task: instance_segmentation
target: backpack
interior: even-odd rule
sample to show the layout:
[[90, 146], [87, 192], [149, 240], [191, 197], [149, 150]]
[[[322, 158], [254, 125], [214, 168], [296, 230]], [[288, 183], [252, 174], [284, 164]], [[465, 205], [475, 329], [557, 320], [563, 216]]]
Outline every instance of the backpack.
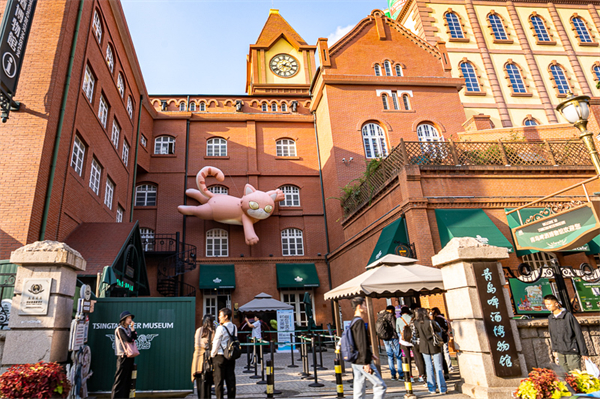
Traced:
[[412, 336], [412, 330], [410, 326], [410, 323], [407, 323], [405, 319], [402, 316], [401, 318], [404, 323], [404, 326], [401, 332], [401, 339], [406, 342], [411, 342]]
[[[237, 335], [232, 335], [227, 328], [228, 327], [223, 326], [223, 327], [229, 336], [229, 341], [227, 347], [223, 351], [224, 358], [227, 360], [237, 360], [241, 355], [241, 345]], [[235, 325], [234, 330], [235, 332]]]
[[375, 326], [376, 332], [379, 338], [385, 341], [388, 341], [394, 338], [395, 328], [392, 326], [388, 316], [387, 317], [388, 311], [383, 311], [378, 313], [378, 318]]
[[340, 342], [342, 357], [346, 362], [354, 363], [358, 357], [359, 353], [354, 342], [351, 330], [352, 325], [361, 318], [355, 317], [342, 333], [341, 341]]

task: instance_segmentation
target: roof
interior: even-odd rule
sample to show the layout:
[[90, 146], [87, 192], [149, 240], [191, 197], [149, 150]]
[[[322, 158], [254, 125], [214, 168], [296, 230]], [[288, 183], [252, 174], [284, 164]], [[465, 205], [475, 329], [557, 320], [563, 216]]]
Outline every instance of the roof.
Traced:
[[300, 46], [306, 46], [307, 44], [304, 40], [289, 24], [279, 13], [279, 11], [272, 9], [255, 45], [261, 47], [270, 47], [279, 37], [284, 36], [296, 49]]
[[124, 244], [128, 239], [136, 224], [134, 223], [121, 223], [111, 222], [109, 223], [82, 223], [69, 235], [65, 241], [70, 247], [80, 252], [87, 263], [87, 267], [85, 271], [78, 272], [79, 274], [90, 275], [94, 275], [97, 273], [102, 273], [104, 266], [112, 266], [119, 254]]
[[272, 298], [272, 296], [264, 293], [260, 293], [251, 301], [239, 307], [238, 310], [242, 312], [253, 312], [285, 310], [291, 310], [295, 308], [290, 305]]

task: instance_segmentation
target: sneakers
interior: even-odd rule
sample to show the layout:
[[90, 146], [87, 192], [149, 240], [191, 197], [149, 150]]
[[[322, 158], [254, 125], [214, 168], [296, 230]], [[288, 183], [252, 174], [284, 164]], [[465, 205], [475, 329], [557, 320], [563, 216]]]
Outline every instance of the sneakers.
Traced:
[[391, 381], [396, 381], [399, 379], [395, 377], [397, 376], [392, 376], [391, 379]]
[[424, 381], [425, 383], [423, 376], [419, 376], [418, 381], [419, 382], [423, 383]]

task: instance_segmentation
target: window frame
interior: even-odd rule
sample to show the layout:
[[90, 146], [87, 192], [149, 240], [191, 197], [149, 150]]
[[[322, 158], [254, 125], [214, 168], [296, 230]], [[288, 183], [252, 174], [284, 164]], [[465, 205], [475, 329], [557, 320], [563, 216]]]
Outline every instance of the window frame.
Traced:
[[[96, 78], [88, 63], [86, 66], [82, 87], [84, 94], [88, 100], [91, 105], [93, 102], [94, 90], [95, 86]], [[91, 86], [89, 85], [91, 81]]]
[[[541, 15], [534, 11], [528, 18], [528, 21], [534, 37], [536, 41], [536, 44], [541, 45], [555, 45], [558, 43], [554, 39], [553, 35], [545, 18]], [[548, 40], [540, 40], [540, 34], [538, 33], [538, 29], [536, 29], [536, 25], [533, 21], [533, 18], [538, 18], [541, 22], [541, 24], [537, 24], [538, 27], [542, 27], [546, 36], [548, 37]]]
[[114, 194], [115, 190], [115, 183], [107, 176], [105, 184], [105, 190], [104, 205], [106, 205], [111, 211], [113, 207]]
[[126, 167], [128, 167], [128, 166], [130, 147], [126, 140], [124, 138], [123, 142], [123, 146], [121, 155], [121, 159]]
[[[417, 131], [417, 135], [419, 143], [423, 143], [440, 142], [444, 140], [439, 130], [435, 125], [435, 124], [431, 122], [426, 121], [418, 124], [416, 131]], [[420, 129], [424, 126], [426, 126], [436, 134], [436, 136], [424, 134], [421, 134], [422, 129]], [[422, 132], [425, 133], [427, 132]]]
[[[493, 10], [491, 10], [486, 17], [489, 29], [493, 37], [493, 43], [500, 44], [511, 44], [515, 41], [512, 39], [506, 22], [502, 15], [499, 14]], [[503, 34], [506, 38], [498, 38], [498, 36]], [[492, 19], [497, 22], [498, 23], [492, 22]], [[499, 30], [501, 27], [501, 31]]]
[[[571, 16], [569, 20], [573, 31], [577, 39], [580, 46], [598, 46], [598, 43], [595, 39], [595, 37], [586, 19], [576, 13]], [[582, 40], [582, 36], [587, 36], [588, 41]], [[580, 21], [580, 25], [575, 23], [575, 19], [576, 20]], [[577, 28], [579, 27], [585, 30], [584, 32]], [[581, 34], [584, 33], [584, 35]]]
[[196, 112], [196, 103], [192, 101], [189, 104], [189, 111], [192, 112]]
[[[281, 238], [281, 246], [282, 256], [288, 257], [295, 256], [305, 256], [305, 247], [303, 239], [303, 230], [292, 227], [282, 230], [280, 234]], [[294, 252], [292, 255], [292, 247]]]
[[[505, 77], [508, 82], [508, 86], [511, 90], [511, 96], [516, 97], [531, 97], [533, 94], [529, 92], [528, 85], [522, 69], [519, 64], [515, 63], [512, 59], [508, 59], [504, 65], [504, 69]], [[516, 75], [511, 75], [511, 71], [508, 69], [515, 70], [518, 75], [520, 82], [514, 82], [512, 76], [518, 77]], [[516, 91], [515, 86], [521, 84], [523, 91]]]
[[396, 91], [392, 91], [392, 103], [395, 111], [400, 110], [400, 108], [398, 98]]
[[267, 102], [263, 102], [261, 105], [261, 108], [262, 112], [269, 112], [269, 107]]
[[95, 37], [98, 44], [102, 44], [103, 31], [102, 22], [100, 16], [100, 14], [96, 8], [94, 12], [92, 28], [93, 29], [93, 33]]
[[[366, 159], [373, 159], [384, 158], [389, 155], [386, 133], [384, 129], [378, 124], [374, 122], [369, 122], [364, 124], [361, 130], [361, 136]], [[368, 140], [369, 150], [368, 152], [366, 144]], [[375, 127], [369, 132], [371, 126]], [[369, 136], [364, 136], [366, 132]], [[371, 156], [369, 155], [369, 151], [371, 152]]]
[[121, 72], [119, 72], [117, 76], [117, 88], [121, 98], [124, 98], [125, 88], [124, 78]]
[[228, 195], [228, 187], [222, 185], [216, 184], [218, 185], [213, 185], [206, 188], [212, 193], [215, 194], [225, 195]]
[[389, 110], [389, 102], [387, 97], [388, 97], [387, 93], [382, 93], [381, 95], [383, 110], [385, 111]]
[[101, 93], [99, 101], [98, 110], [98, 115], [97, 115], [100, 122], [104, 129], [106, 129], [107, 125], [108, 115], [110, 110], [110, 106], [105, 97], [103, 93]]
[[[462, 20], [461, 16], [455, 11], [450, 8], [444, 13], [444, 25], [446, 28], [447, 33], [449, 42], [468, 42], [471, 40], [465, 35], [466, 27]], [[452, 15], [457, 21], [449, 21], [447, 15]], [[459, 28], [460, 37], [455, 36], [454, 31]]]
[[[157, 136], [154, 140], [154, 150], [153, 155], [175, 155], [175, 150], [176, 138], [172, 136], [168, 135]], [[163, 149], [166, 149], [166, 152], [163, 152]]]
[[375, 63], [373, 68], [374, 68], [375, 77], [376, 76], [382, 76], [382, 72], [381, 65], [379, 63]]
[[89, 182], [88, 187], [91, 188], [94, 193], [99, 196], [100, 188], [100, 184], [102, 176], [102, 167], [95, 157], [93, 157], [91, 165]]
[[[569, 81], [570, 79], [567, 73], [565, 68], [560, 64], [555, 61], [551, 62], [548, 67], [549, 76], [556, 94], [557, 98], [562, 98], [567, 96], [570, 91], [571, 93], [573, 89]], [[562, 93], [559, 84], [562, 85], [562, 83], [558, 83], [555, 75], [554, 74], [554, 68], [558, 68], [564, 78], [567, 88], [566, 92]]]
[[392, 66], [391, 61], [387, 60], [386, 59], [383, 63], [383, 68], [385, 72], [385, 76], [388, 77], [389, 77], [393, 76], [392, 70]]
[[290, 184], [288, 185], [284, 185], [278, 188], [284, 193], [284, 199], [279, 202], [279, 206], [288, 208], [292, 207], [296, 208], [301, 207], [300, 191], [300, 187]]
[[200, 101], [199, 110], [201, 112], [205, 112], [206, 110], [206, 104], [203, 100], [201, 103]]
[[[480, 95], [484, 96], [487, 93], [483, 90], [483, 86], [480, 80], [481, 76], [478, 72], [477, 66], [472, 62], [465, 58], [463, 58], [459, 63], [458, 67], [459, 73], [459, 77], [465, 80], [465, 89], [464, 95]], [[472, 72], [473, 76], [469, 78], [471, 82], [474, 80], [477, 85], [478, 91], [473, 91], [469, 90], [469, 84], [463, 70], [462, 65], [467, 65], [472, 68]]]
[[[205, 257], [213, 257], [217, 258], [222, 257], [229, 257], [229, 231], [219, 228], [214, 228], [207, 231], [205, 235]], [[219, 249], [219, 254], [215, 254], [215, 245], [218, 242]], [[212, 247], [209, 255], [209, 239]], [[223, 241], [225, 244], [225, 253], [223, 250]], [[220, 233], [217, 237], [216, 232]]]
[[133, 117], [134, 105], [131, 96], [128, 96], [127, 103], [127, 111], [130, 118], [131, 120]]
[[121, 128], [116, 118], [113, 118], [113, 123], [111, 133], [111, 141], [114, 147], [117, 149], [119, 148], [119, 142], [121, 130]]
[[288, 103], [282, 102], [281, 107], [281, 112], [287, 112], [288, 109], [287, 104]]
[[[157, 186], [153, 184], [149, 183], [143, 183], [137, 185], [135, 191], [135, 207], [153, 207], [157, 206]], [[139, 194], [143, 194], [143, 201], [139, 201]], [[153, 197], [153, 203], [149, 205], [149, 197]]]
[[597, 61], [592, 64], [591, 70], [594, 82], [595, 81], [600, 81], [600, 61]]
[[[228, 157], [228, 142], [226, 138], [220, 137], [212, 137], [206, 140], [206, 157]], [[224, 146], [224, 155], [222, 152]]]
[[145, 135], [143, 134], [141, 134], [140, 137], [140, 144], [145, 148], [147, 148], [147, 139]]
[[179, 104], [179, 111], [181, 112], [186, 111], [187, 107], [187, 103], [186, 105], [185, 101], [181, 101]]
[[70, 165], [80, 177], [83, 177], [83, 173], [85, 162], [85, 156], [87, 147], [83, 141], [77, 133], [74, 139]]
[[114, 67], [115, 63], [114, 58], [114, 52], [112, 47], [110, 43], [108, 43], [105, 55], [105, 60], [110, 71], [112, 74], [114, 71]]
[[[540, 124], [540, 122], [535, 118], [531, 115], [527, 115], [522, 124], [524, 127], [539, 126]], [[533, 122], [533, 124], [530, 123]]]
[[402, 64], [398, 63], [397, 62], [394, 66], [394, 72], [397, 74], [394, 76], [399, 77], [403, 77], [403, 69], [404, 69]]
[[145, 252], [149, 252], [154, 250], [154, 248], [155, 230], [154, 230], [150, 228], [140, 228], [140, 234], [144, 253]]
[[[276, 157], [282, 158], [297, 157], [297, 150], [296, 141], [290, 138], [280, 138], [276, 140]], [[286, 154], [287, 151], [287, 156]]]
[[272, 102], [271, 105], [271, 112], [278, 112], [278, 104], [276, 102]]
[[125, 211], [124, 208], [119, 205], [118, 204], [116, 215], [116, 222], [118, 223], [122, 223]]
[[404, 108], [405, 111], [409, 111], [411, 110], [411, 106], [409, 97], [408, 93], [403, 93], [402, 96], [402, 100]]
[[[280, 299], [281, 301], [294, 307], [294, 315], [295, 325], [299, 326], [304, 327], [308, 326], [308, 318], [306, 314], [304, 305], [303, 298], [305, 292], [309, 292], [311, 297], [313, 313], [314, 315], [315, 313], [314, 289], [306, 288], [294, 290], [290, 289], [280, 290]], [[286, 295], [288, 300], [286, 302]]]

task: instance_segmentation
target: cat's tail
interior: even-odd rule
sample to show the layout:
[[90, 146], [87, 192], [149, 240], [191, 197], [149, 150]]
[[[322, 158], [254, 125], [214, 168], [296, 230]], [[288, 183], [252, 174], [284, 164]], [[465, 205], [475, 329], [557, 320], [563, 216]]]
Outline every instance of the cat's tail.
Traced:
[[223, 172], [219, 169], [215, 167], [210, 166], [206, 166], [199, 171], [196, 177], [197, 186], [201, 190], [202, 194], [210, 198], [211, 198], [215, 195], [207, 189], [205, 180], [207, 176], [213, 176], [219, 181], [224, 181], [224, 176]]

